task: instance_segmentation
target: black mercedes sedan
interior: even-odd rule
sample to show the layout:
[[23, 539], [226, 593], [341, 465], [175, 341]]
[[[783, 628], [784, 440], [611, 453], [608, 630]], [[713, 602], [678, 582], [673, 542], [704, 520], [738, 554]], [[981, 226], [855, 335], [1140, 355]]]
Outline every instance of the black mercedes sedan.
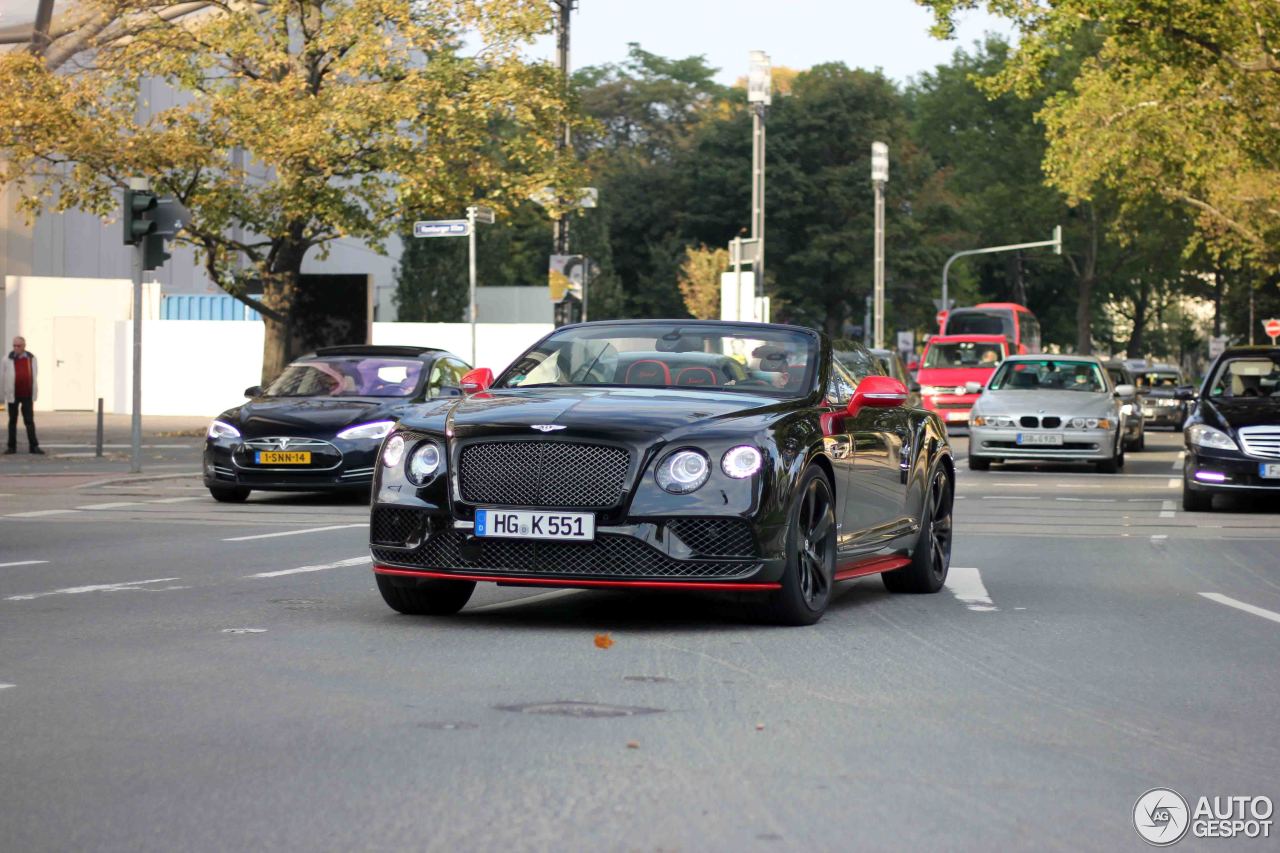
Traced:
[[[1183, 482], [1183, 508], [1188, 511], [1210, 510], [1214, 494], [1232, 494], [1248, 497], [1272, 496], [1280, 499], [1280, 347], [1233, 347], [1223, 352], [1211, 366], [1183, 431], [1186, 447]], [[1183, 389], [1179, 395], [1190, 403], [1194, 396], [1190, 389]]]
[[470, 367], [458, 357], [439, 349], [397, 346], [340, 346], [321, 349], [290, 364], [268, 388], [250, 387], [244, 392], [250, 401], [221, 413], [208, 427], [203, 463], [204, 484], [218, 502], [243, 502], [253, 490], [286, 491], [370, 490], [379, 447], [396, 422], [413, 404], [439, 397], [461, 397], [461, 379]]
[[904, 406], [908, 390], [865, 353], [869, 373], [853, 375], [838, 363], [824, 334], [787, 325], [678, 320], [601, 322], [562, 327], [535, 345], [495, 378], [489, 369], [473, 370], [464, 380], [465, 399], [430, 402], [405, 415], [384, 442], [374, 483], [370, 545], [378, 587], [389, 607], [406, 614], [454, 614], [466, 604], [477, 582], [544, 586], [719, 590], [753, 594], [771, 622], [809, 625], [822, 617], [837, 581], [880, 572], [890, 590], [923, 593], [939, 591], [947, 575], [951, 551], [954, 466], [945, 428], [936, 415]]

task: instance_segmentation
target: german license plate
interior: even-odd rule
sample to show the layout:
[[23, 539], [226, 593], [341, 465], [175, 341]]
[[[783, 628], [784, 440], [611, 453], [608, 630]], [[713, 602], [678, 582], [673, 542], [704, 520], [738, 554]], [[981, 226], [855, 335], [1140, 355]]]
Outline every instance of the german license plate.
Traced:
[[589, 513], [477, 508], [474, 529], [475, 535], [480, 537], [538, 539], [565, 541], [594, 541], [594, 514]]
[[969, 418], [969, 412], [965, 411], [948, 411], [946, 414], [945, 420], [950, 421], [967, 421]]
[[1062, 446], [1063, 442], [1063, 435], [1056, 433], [1020, 433], [1016, 433], [1016, 444], [1024, 446]]
[[255, 463], [261, 465], [305, 465], [311, 463], [311, 453], [307, 451], [255, 451]]
[[1259, 463], [1259, 477], [1269, 479], [1280, 479], [1280, 463]]

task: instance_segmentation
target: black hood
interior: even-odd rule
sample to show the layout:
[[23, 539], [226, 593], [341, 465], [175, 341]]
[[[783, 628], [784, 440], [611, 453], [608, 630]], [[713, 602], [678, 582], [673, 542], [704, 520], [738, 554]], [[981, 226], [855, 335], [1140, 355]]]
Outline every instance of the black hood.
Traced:
[[1206, 422], [1220, 428], [1224, 426], [1233, 430], [1248, 426], [1265, 425], [1280, 426], [1280, 398], [1270, 397], [1241, 397], [1223, 398], [1204, 399], [1202, 406]]
[[410, 405], [405, 398], [344, 398], [322, 397], [280, 398], [260, 397], [226, 413], [222, 418], [237, 426], [244, 437], [287, 435], [317, 436], [330, 435], [346, 427], [379, 420], [396, 420]]
[[537, 434], [533, 425], [565, 426], [564, 430], [549, 431], [550, 435], [570, 435], [635, 443], [650, 443], [686, 429], [708, 428], [732, 418], [736, 429], [743, 429], [743, 419], [759, 418], [762, 425], [772, 416], [795, 407], [798, 402], [742, 392], [705, 391], [645, 388], [545, 388], [486, 392], [462, 400], [452, 410], [449, 420], [454, 435], [462, 439], [487, 435]]

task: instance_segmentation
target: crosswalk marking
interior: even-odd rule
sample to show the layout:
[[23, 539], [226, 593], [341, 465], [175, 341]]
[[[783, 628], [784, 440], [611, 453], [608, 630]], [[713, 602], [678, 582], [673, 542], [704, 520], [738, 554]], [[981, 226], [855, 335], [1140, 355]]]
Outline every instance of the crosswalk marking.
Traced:
[[959, 601], [965, 604], [968, 609], [977, 612], [987, 612], [998, 611], [987, 591], [978, 568], [951, 566], [945, 585]]

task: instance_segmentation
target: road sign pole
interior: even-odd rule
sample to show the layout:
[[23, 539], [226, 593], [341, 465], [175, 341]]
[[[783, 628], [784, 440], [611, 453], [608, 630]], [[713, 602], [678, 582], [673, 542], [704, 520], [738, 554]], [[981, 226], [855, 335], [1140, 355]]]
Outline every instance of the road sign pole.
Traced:
[[[140, 238], [132, 248], [132, 395], [130, 473], [141, 473], [141, 466], [142, 333], [143, 299], [142, 283], [144, 266], [145, 240]], [[150, 188], [148, 179], [130, 179], [129, 190], [146, 191]], [[131, 215], [126, 211], [125, 216]]]
[[476, 289], [477, 274], [476, 269], [476, 206], [471, 206], [466, 209], [469, 226], [469, 279], [470, 307], [469, 314], [471, 338], [471, 367], [477, 366], [477, 348], [476, 325], [477, 318]]

